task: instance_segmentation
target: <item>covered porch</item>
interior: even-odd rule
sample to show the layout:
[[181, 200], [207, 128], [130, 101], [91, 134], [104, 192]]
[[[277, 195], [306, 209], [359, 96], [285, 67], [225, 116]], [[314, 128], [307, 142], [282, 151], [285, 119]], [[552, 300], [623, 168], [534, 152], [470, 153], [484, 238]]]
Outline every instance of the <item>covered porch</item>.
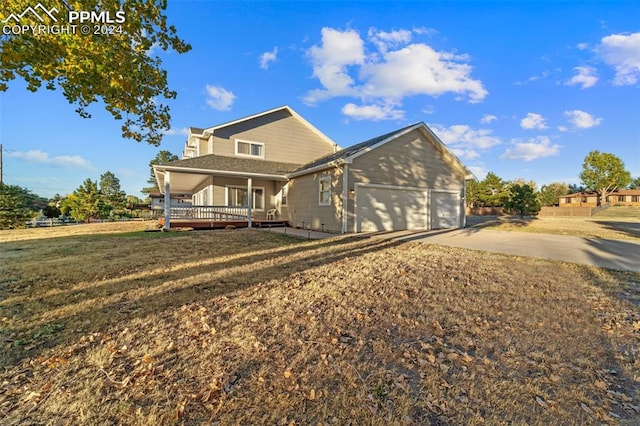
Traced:
[[[287, 182], [286, 172], [296, 169], [297, 165], [211, 155], [176, 161], [165, 165], [154, 165], [155, 176], [164, 198], [164, 206], [161, 224], [167, 230], [173, 227], [189, 227], [199, 229], [224, 228], [230, 225], [237, 227], [256, 227], [283, 226], [288, 223], [288, 216], [283, 212], [279, 193]], [[171, 204], [167, 194], [192, 194], [194, 205], [175, 206]]]

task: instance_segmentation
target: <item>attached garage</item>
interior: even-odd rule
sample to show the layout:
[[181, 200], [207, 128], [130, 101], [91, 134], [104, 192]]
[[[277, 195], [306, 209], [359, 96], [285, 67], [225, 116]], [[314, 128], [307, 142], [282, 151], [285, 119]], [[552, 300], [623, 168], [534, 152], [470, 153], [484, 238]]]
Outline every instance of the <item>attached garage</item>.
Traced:
[[403, 230], [419, 230], [428, 228], [428, 191], [420, 188], [401, 187], [367, 184], [356, 184], [356, 206], [357, 232], [369, 232]]
[[439, 191], [433, 190], [430, 192], [431, 220], [431, 229], [457, 228], [462, 226], [460, 193], [451, 191]]

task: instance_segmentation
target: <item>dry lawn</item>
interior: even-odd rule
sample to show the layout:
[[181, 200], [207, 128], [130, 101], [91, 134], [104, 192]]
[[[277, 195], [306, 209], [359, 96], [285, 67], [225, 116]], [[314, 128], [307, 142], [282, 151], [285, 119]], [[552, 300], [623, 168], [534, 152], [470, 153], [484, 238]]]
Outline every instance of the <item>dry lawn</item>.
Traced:
[[640, 274], [614, 272], [562, 263], [477, 252], [426, 244], [355, 238], [303, 241], [258, 231], [237, 230], [178, 233], [125, 233], [53, 236], [0, 243], [0, 364], [0, 424], [335, 424], [408, 425], [441, 424], [637, 424], [640, 420]]
[[[640, 240], [640, 218], [623, 216], [617, 217], [594, 217], [590, 218], [570, 217], [526, 217], [522, 219], [517, 216], [501, 216], [482, 221], [478, 226], [490, 229], [538, 233], [546, 233], [584, 237], [611, 239], [634, 240]], [[470, 218], [471, 223], [478, 219]]]

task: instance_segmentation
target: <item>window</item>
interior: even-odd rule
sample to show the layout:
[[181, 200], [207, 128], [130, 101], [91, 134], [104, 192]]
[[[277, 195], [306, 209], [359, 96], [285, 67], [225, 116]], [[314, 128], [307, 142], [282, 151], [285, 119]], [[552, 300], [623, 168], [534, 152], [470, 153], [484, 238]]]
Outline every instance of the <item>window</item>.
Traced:
[[285, 184], [281, 189], [279, 193], [280, 201], [280, 205], [286, 207], [288, 203], [288, 184]]
[[618, 197], [618, 201], [621, 202], [625, 202], [625, 196], [623, 195], [619, 195]]
[[632, 195], [631, 200], [631, 201], [635, 203], [640, 202], [640, 196], [636, 195]]
[[331, 177], [323, 177], [319, 179], [319, 205], [331, 205]]
[[243, 156], [263, 158], [265, 157], [264, 152], [265, 151], [263, 143], [254, 142], [246, 141], [236, 140], [236, 155]]
[[[227, 205], [234, 207], [248, 207], [248, 198], [247, 196], [248, 192], [246, 187], [227, 187]], [[253, 209], [258, 210], [264, 210], [264, 188], [252, 188]]]

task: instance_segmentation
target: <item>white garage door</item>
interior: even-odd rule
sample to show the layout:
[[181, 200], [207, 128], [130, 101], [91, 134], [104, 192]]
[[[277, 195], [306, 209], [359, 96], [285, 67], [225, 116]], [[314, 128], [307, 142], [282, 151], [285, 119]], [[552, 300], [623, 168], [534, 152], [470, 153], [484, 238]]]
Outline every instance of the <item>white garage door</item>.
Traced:
[[357, 193], [357, 232], [364, 232], [387, 231], [409, 229], [424, 229], [428, 228], [427, 217], [427, 191], [422, 189], [391, 188], [378, 186], [358, 186]]
[[433, 191], [432, 190], [430, 199], [431, 205], [431, 229], [455, 228], [460, 227], [460, 193], [441, 192]]

